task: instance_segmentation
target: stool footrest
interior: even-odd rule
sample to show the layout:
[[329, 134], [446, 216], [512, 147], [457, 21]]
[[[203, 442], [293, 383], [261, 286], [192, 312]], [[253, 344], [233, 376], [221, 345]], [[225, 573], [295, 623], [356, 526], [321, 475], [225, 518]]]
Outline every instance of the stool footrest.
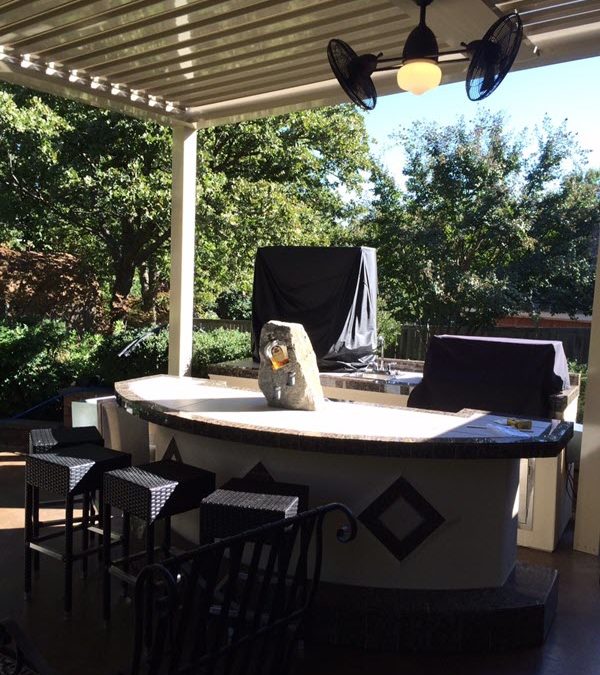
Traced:
[[115, 565], [111, 565], [108, 571], [110, 575], [129, 585], [134, 585], [138, 576], [126, 572]]
[[[26, 542], [31, 549], [63, 562], [66, 560], [65, 555], [38, 543], [39, 540]], [[103, 544], [92, 547], [90, 547], [82, 551], [75, 553], [71, 556], [71, 561], [78, 561], [88, 556], [100, 552], [103, 548]], [[111, 546], [115, 546], [121, 543], [120, 540], [111, 542]]]
[[55, 551], [47, 547], [37, 544], [33, 542], [28, 542], [28, 546], [35, 551], [46, 555], [62, 562], [65, 560], [64, 554]]
[[[30, 540], [31, 543], [38, 543], [50, 540], [55, 538], [64, 536], [65, 534], [64, 530], [53, 532], [33, 537]], [[78, 524], [73, 526], [72, 531], [73, 533], [84, 530], [82, 524]]]

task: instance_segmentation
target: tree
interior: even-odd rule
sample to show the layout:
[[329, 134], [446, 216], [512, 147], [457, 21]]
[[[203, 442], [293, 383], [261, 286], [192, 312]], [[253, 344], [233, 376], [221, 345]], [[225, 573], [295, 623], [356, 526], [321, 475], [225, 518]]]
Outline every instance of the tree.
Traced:
[[578, 159], [579, 152], [573, 138], [563, 126], [555, 129], [546, 123], [533, 150], [527, 145], [527, 134], [510, 134], [503, 116], [482, 114], [469, 124], [463, 119], [446, 127], [422, 122], [396, 136], [406, 152], [406, 186], [402, 191], [385, 172], [374, 173], [374, 206], [360, 232], [371, 231], [365, 240], [379, 249], [380, 289], [394, 315], [401, 321], [443, 326], [480, 326], [492, 324], [496, 318], [526, 306], [534, 295], [545, 302], [554, 297], [553, 305], [571, 313], [588, 307], [592, 282], [599, 209], [597, 179], [573, 167], [565, 173], [565, 161]]
[[[107, 287], [114, 320], [123, 315], [125, 301], [136, 279], [147, 310], [156, 302], [157, 291], [167, 285], [171, 171], [171, 131], [157, 125], [6, 85], [0, 91], [0, 239], [24, 249], [69, 251], [84, 258]], [[199, 131], [198, 149], [197, 305], [201, 311], [214, 305], [221, 293], [248, 295], [251, 285], [253, 261], [257, 246], [271, 244], [327, 244], [339, 236], [339, 228], [353, 210], [355, 204], [341, 195], [340, 185], [348, 195], [361, 186], [363, 171], [371, 166], [363, 118], [349, 106], [321, 109]]]
[[130, 292], [136, 270], [151, 264], [164, 249], [169, 237], [170, 189], [170, 131], [159, 126], [53, 97], [40, 97], [25, 89], [6, 87], [0, 94], [0, 121], [3, 131], [0, 147], [0, 194], [4, 203], [0, 218], [14, 243], [24, 248], [69, 251], [88, 261], [95, 274], [108, 286], [113, 320], [122, 315], [122, 302]]
[[198, 298], [209, 304], [222, 295], [227, 296], [227, 306], [247, 305], [252, 286], [254, 258], [258, 246], [275, 245], [328, 245], [340, 240], [342, 226], [357, 207], [355, 201], [347, 199], [346, 195], [360, 191], [364, 181], [363, 172], [372, 166], [363, 117], [348, 105], [307, 111], [204, 130], [199, 141], [197, 254], [196, 277]]
[[530, 160], [526, 176], [523, 197], [523, 208], [529, 216], [530, 234], [535, 244], [512, 270], [512, 280], [521, 298], [521, 306], [535, 312], [542, 310], [573, 315], [577, 313], [591, 314], [593, 298], [600, 217], [600, 171], [586, 169], [586, 153], [582, 151], [574, 134], [568, 131], [565, 123], [555, 129], [546, 119], [536, 137], [536, 150]]

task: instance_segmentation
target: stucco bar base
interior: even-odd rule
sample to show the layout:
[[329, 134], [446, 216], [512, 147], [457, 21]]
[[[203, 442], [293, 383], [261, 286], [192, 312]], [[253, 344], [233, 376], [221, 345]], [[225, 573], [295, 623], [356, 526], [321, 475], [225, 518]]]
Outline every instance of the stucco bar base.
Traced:
[[[516, 557], [516, 515], [514, 510], [518, 484], [518, 459], [491, 461], [411, 459], [333, 454], [257, 446], [209, 438], [151, 425], [159, 458], [174, 436], [184, 461], [215, 472], [218, 485], [232, 477], [244, 475], [260, 461], [276, 480], [309, 484], [311, 506], [339, 501], [348, 505], [357, 516], [401, 476], [441, 515], [444, 521], [421, 545], [400, 561], [361, 523], [356, 540], [349, 544], [338, 544], [335, 535], [336, 524], [332, 522], [324, 537], [325, 546], [323, 581], [370, 587], [420, 589], [458, 589], [502, 586], [513, 569]], [[385, 525], [400, 541], [421, 522], [421, 517], [400, 497], [380, 516]], [[184, 536], [193, 539], [197, 530], [197, 515], [182, 516], [174, 525]]]
[[[202, 437], [152, 424], [159, 457], [174, 437], [184, 460], [217, 473], [217, 485], [234, 476], [242, 476], [260, 460], [276, 480], [304, 483], [310, 485], [311, 506], [339, 500], [359, 514], [401, 475], [444, 517], [444, 522], [408, 556], [400, 561], [361, 523], [356, 541], [341, 545], [335, 539], [336, 524], [331, 522], [325, 534], [323, 581], [311, 627], [311, 640], [385, 651], [453, 651], [494, 650], [542, 643], [555, 613], [558, 581], [554, 570], [516, 565], [516, 524], [515, 505], [518, 483], [518, 459], [493, 461], [410, 459], [325, 454], [256, 446]], [[394, 504], [381, 516], [388, 528], [400, 538], [420, 520], [406, 505]], [[174, 527], [185, 537], [194, 541], [197, 534], [197, 514], [187, 514], [174, 521]]]

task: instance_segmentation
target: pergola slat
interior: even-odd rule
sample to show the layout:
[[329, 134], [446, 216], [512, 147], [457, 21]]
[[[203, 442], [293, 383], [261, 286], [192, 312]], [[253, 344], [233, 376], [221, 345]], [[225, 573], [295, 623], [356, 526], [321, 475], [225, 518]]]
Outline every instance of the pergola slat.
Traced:
[[[143, 88], [157, 86], [164, 92], [168, 92], [182, 83], [190, 83], [190, 73], [198, 86], [197, 79], [201, 78], [201, 84], [212, 79], [224, 77], [233, 69], [236, 73], [245, 72], [251, 73], [259, 66], [266, 70], [273, 65], [286, 64], [293, 68], [297, 59], [309, 56], [322, 59], [324, 48], [307, 37], [303, 39], [295, 39], [283, 46], [279, 44], [267, 45], [263, 43], [251, 45], [248, 49], [231, 50], [208, 59], [210, 52], [200, 52], [191, 60], [181, 63], [184, 67], [176, 67], [178, 62], [174, 63], [175, 68], [167, 67], [159, 74], [148, 68], [134, 70], [118, 72], [110, 75], [113, 79], [126, 81], [132, 86]], [[387, 12], [376, 13], [374, 18], [357, 25], [353, 19], [337, 23], [338, 35], [350, 43], [360, 52], [373, 50], [371, 29], [386, 19]], [[376, 47], [390, 53], [398, 53], [398, 39], [404, 39], [405, 32], [399, 36], [396, 24], [392, 24], [379, 32]], [[329, 25], [324, 25], [321, 31], [323, 43], [328, 40], [331, 30]]]
[[[286, 102], [304, 99], [307, 106], [347, 100], [331, 77], [324, 50], [330, 37], [344, 38], [357, 50], [399, 55], [406, 36], [418, 19], [418, 8], [412, 0], [318, 0], [113, 0], [0, 0], [0, 60], [4, 60], [4, 75], [12, 81], [35, 82], [47, 91], [63, 91], [72, 97], [136, 111], [154, 107], [149, 117], [166, 114], [175, 123], [218, 123], [238, 119], [241, 101], [252, 102], [250, 116], [284, 110]], [[523, 15], [527, 35], [514, 69], [600, 53], [600, 0], [519, 0], [496, 2], [492, 0], [446, 0], [431, 4], [427, 17], [443, 49], [456, 47], [461, 41], [479, 38], [498, 14], [517, 8]], [[444, 64], [444, 83], [462, 78], [465, 69]], [[380, 94], [396, 90], [391, 75]], [[533, 60], [533, 46], [541, 47], [541, 56]], [[313, 100], [305, 100], [311, 91], [321, 93]], [[220, 110], [218, 119], [205, 113]], [[263, 109], [255, 108], [261, 100]]]

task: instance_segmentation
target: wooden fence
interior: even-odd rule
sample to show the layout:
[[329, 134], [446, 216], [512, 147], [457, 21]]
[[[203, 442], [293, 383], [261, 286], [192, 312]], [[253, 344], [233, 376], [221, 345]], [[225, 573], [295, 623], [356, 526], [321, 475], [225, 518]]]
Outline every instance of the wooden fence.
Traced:
[[[584, 364], [588, 359], [590, 336], [590, 327], [542, 327], [536, 328], [514, 327], [506, 327], [484, 330], [464, 329], [453, 327], [428, 327], [412, 325], [403, 325], [399, 341], [394, 345], [386, 345], [386, 355], [393, 358], [424, 360], [427, 344], [431, 336], [437, 334], [475, 335], [498, 337], [507, 337], [527, 339], [556, 340], [562, 341], [568, 359]], [[194, 319], [195, 329], [209, 331], [221, 328], [251, 332], [251, 320], [224, 320]]]
[[238, 330], [244, 332], [251, 332], [251, 320], [245, 320], [199, 319], [194, 319], [194, 327], [196, 330], [211, 331], [221, 328], [232, 330]]
[[557, 340], [562, 341], [568, 359], [582, 364], [587, 363], [590, 339], [590, 327], [540, 327], [536, 328], [506, 327], [484, 330], [464, 329], [453, 327], [427, 327], [411, 325], [403, 325], [399, 340], [395, 346], [386, 347], [386, 354], [394, 358], [424, 360], [426, 349], [430, 337], [437, 334], [476, 335], [495, 337], [505, 337], [526, 339]]

